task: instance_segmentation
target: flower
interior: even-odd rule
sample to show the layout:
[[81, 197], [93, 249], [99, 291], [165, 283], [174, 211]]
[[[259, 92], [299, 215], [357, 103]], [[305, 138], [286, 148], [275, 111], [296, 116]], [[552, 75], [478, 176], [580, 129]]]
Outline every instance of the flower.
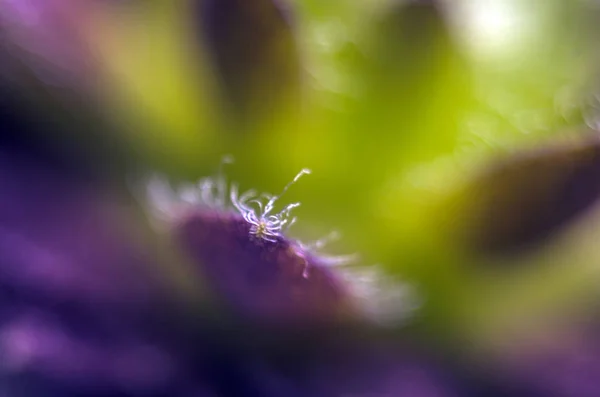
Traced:
[[[95, 4], [65, 0], [4, 0], [0, 8], [0, 125], [0, 178], [0, 395], [33, 396], [319, 397], [340, 396], [478, 397], [483, 396], [589, 397], [597, 395], [598, 355], [593, 330], [573, 326], [574, 332], [549, 336], [550, 344], [512, 344], [511, 333], [529, 313], [534, 324], [541, 316], [519, 297], [556, 302], [546, 297], [588, 276], [569, 273], [565, 284], [520, 295], [511, 282], [490, 283], [490, 276], [501, 272], [472, 272], [461, 265], [485, 263], [493, 255], [530, 253], [591, 212], [598, 199], [598, 140], [594, 138], [508, 157], [500, 164], [494, 162], [449, 200], [442, 232], [429, 227], [439, 221], [429, 202], [410, 207], [422, 197], [402, 201], [410, 220], [391, 216], [357, 237], [382, 248], [377, 239], [389, 238], [398, 273], [418, 267], [430, 282], [422, 300], [416, 300], [411, 287], [374, 267], [365, 268], [354, 263], [355, 256], [329, 256], [322, 251], [334, 234], [311, 243], [298, 241], [289, 230], [299, 201], [278, 207], [284, 194], [309, 170], [304, 168], [276, 195], [242, 191], [225, 179], [223, 166], [233, 160], [226, 156], [217, 174], [175, 189], [157, 178], [148, 182], [147, 219], [125, 186], [142, 166], [138, 156], [117, 172], [105, 172], [117, 157], [95, 138], [83, 145], [92, 129], [110, 141], [116, 134], [105, 112], [93, 105], [98, 82], [125, 82], [129, 75], [103, 80], [94, 59], [94, 41], [86, 39]], [[190, 18], [203, 42], [202, 57], [212, 68], [225, 117], [221, 120], [238, 131], [249, 125], [264, 133], [224, 142], [258, 162], [256, 148], [279, 149], [283, 142], [268, 134], [291, 133], [295, 157], [329, 128], [344, 127], [320, 142], [321, 160], [334, 153], [342, 160], [332, 181], [339, 182], [341, 172], [367, 168], [359, 182], [382, 182], [375, 175], [384, 163], [395, 174], [395, 166], [438, 154], [455, 140], [461, 113], [471, 94], [462, 52], [457, 52], [446, 9], [436, 1], [378, 4], [380, 26], [370, 30], [368, 15], [356, 14], [363, 28], [374, 35], [375, 51], [366, 51], [341, 22], [308, 27], [322, 48], [309, 56], [311, 62], [335, 65], [348, 56], [361, 64], [330, 86], [341, 106], [310, 108], [310, 123], [286, 113], [304, 89], [302, 56], [291, 16], [277, 0], [203, 0]], [[128, 10], [142, 13], [135, 28], [143, 32], [146, 15], [158, 24], [155, 33], [177, 24], [179, 4], [152, 2]], [[384, 147], [381, 140], [405, 118], [404, 138]], [[421, 123], [448, 131], [432, 140], [421, 140]], [[348, 177], [347, 192], [366, 187]], [[110, 56], [112, 39], [102, 44], [102, 56]], [[431, 74], [451, 81], [444, 91]], [[160, 95], [132, 84], [130, 92]], [[319, 94], [309, 99], [326, 102], [334, 96]], [[103, 8], [101, 21], [111, 21], [111, 10]], [[164, 115], [180, 115], [177, 102]], [[132, 118], [110, 119], [127, 127]], [[144, 144], [132, 138], [132, 154]], [[407, 314], [415, 314], [409, 326], [403, 321]], [[207, 154], [210, 139], [198, 151]], [[526, 306], [516, 315], [509, 308]], [[320, 83], [328, 73], [318, 69]], [[126, 55], [117, 64], [130, 65]], [[497, 318], [509, 319], [506, 329]], [[105, 97], [119, 104], [117, 95]], [[365, 197], [381, 197], [371, 190]], [[150, 169], [161, 169], [149, 159]], [[525, 255], [517, 263], [528, 263]]]
[[148, 196], [150, 200], [150, 212], [167, 221], [175, 236], [176, 243], [187, 253], [208, 282], [209, 288], [238, 312], [260, 322], [312, 327], [316, 323], [328, 323], [364, 317], [383, 319], [387, 317], [397, 319], [405, 314], [415, 305], [414, 292], [400, 283], [383, 283], [378, 272], [362, 272], [356, 269], [342, 269], [338, 266], [350, 264], [357, 259], [355, 255], [327, 256], [317, 252], [334, 234], [310, 244], [300, 242], [288, 236], [285, 232], [297, 219], [290, 214], [300, 203], [287, 204], [278, 213], [273, 213], [277, 200], [302, 176], [311, 172], [304, 168], [277, 194], [258, 194], [254, 189], [239, 195], [237, 184], [233, 183], [229, 189], [222, 170], [224, 164], [233, 162], [229, 156], [224, 158], [215, 177], [202, 178], [196, 185], [187, 184], [174, 191], [161, 179], [152, 179], [148, 184]]

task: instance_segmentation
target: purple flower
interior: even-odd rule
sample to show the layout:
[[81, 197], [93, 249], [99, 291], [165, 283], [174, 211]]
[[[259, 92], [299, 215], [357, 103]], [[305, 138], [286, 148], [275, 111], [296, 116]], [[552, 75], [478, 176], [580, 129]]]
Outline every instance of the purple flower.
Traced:
[[[65, 132], [89, 132], [72, 101], [59, 113], [54, 108], [30, 109], [32, 96], [22, 88], [56, 85], [77, 90], [93, 71], [83, 38], [77, 34], [86, 6], [67, 0], [7, 0], [0, 4], [1, 54], [6, 56], [0, 71], [1, 88], [10, 88], [0, 109], [0, 126], [11, 133], [0, 141], [0, 395], [67, 396], [219, 396], [280, 397], [377, 396], [454, 397], [540, 395], [547, 397], [588, 397], [600, 393], [594, 382], [597, 370], [596, 343], [593, 335], [565, 339], [565, 344], [521, 351], [493, 367], [493, 375], [471, 367], [442, 349], [432, 355], [435, 342], [400, 334], [376, 321], [414, 307], [405, 286], [345, 268], [347, 257], [329, 257], [318, 251], [323, 241], [310, 244], [293, 239], [288, 232], [297, 202], [274, 210], [282, 194], [240, 193], [220, 176], [185, 186], [172, 197], [154, 202], [156, 214], [167, 216], [164, 230], [173, 250], [165, 253], [152, 244], [161, 237], [146, 230], [144, 221], [135, 215], [138, 208], [114, 179], [100, 177], [85, 155], [74, 156], [60, 144], [49, 149], [42, 137], [64, 137]], [[461, 203], [466, 209], [457, 239], [476, 252], [509, 253], [541, 243], [590, 208], [599, 196], [597, 139], [518, 157], [492, 168], [462, 192]], [[279, 2], [268, 0], [205, 0], [199, 10], [203, 37], [226, 107], [238, 122], [251, 123], [273, 116], [300, 93], [301, 65], [290, 20]], [[397, 69], [399, 56], [416, 49], [414, 61], [401, 63], [407, 72], [436, 66], [429, 54], [430, 44], [442, 41], [441, 56], [451, 47], [446, 22], [435, 2], [415, 2], [395, 13], [382, 26], [385, 37], [373, 70], [385, 72]], [[371, 95], [394, 91], [399, 84], [389, 85], [384, 73], [375, 73]], [[397, 105], [382, 106], [388, 98], [380, 97], [381, 115], [397, 116]], [[183, 292], [176, 274], [187, 274], [193, 294]], [[390, 38], [401, 40], [395, 51], [387, 51]], [[44, 98], [48, 107], [57, 98], [50, 94]]]
[[236, 183], [228, 186], [223, 175], [202, 179], [195, 185], [185, 185], [175, 191], [157, 178], [149, 183], [149, 196], [155, 216], [166, 219], [175, 237], [176, 243], [189, 257], [199, 273], [206, 281], [210, 290], [238, 314], [254, 321], [297, 326], [313, 326], [353, 320], [406, 314], [406, 310], [412, 304], [410, 290], [404, 285], [379, 282], [378, 274], [364, 274], [339, 267], [355, 260], [355, 256], [324, 256], [317, 249], [325, 243], [326, 239], [308, 245], [289, 237], [285, 231], [297, 220], [291, 213], [300, 203], [289, 204], [275, 212], [277, 202], [293, 183], [311, 171], [304, 169], [278, 195], [260, 194], [252, 190], [239, 194]]
[[251, 239], [250, 226], [240, 215], [200, 212], [188, 216], [176, 231], [182, 246], [193, 258], [195, 263], [202, 264], [201, 272], [209, 281], [209, 288], [214, 290], [224, 299], [243, 313], [251, 313], [266, 320], [304, 324], [311, 321], [331, 321], [350, 314], [354, 309], [348, 295], [347, 286], [315, 256], [305, 252], [299, 245], [280, 237], [274, 242], [258, 242]]
[[[341, 320], [360, 311], [351, 303], [352, 289], [331, 266], [336, 260], [317, 255], [313, 250], [278, 233], [272, 242], [241, 215], [228, 211], [187, 204], [180, 208], [173, 237], [190, 257], [198, 276], [198, 288], [205, 282], [231, 309], [231, 322], [225, 321], [227, 310], [211, 314], [205, 303], [180, 295], [171, 272], [182, 263], [160, 263], [150, 243], [141, 238], [140, 229], [130, 210], [130, 202], [104, 181], [79, 170], [75, 160], [57, 164], [55, 157], [34, 157], [26, 144], [0, 150], [0, 390], [8, 395], [63, 396], [319, 396], [372, 392], [388, 394], [409, 393], [418, 397], [452, 396], [453, 385], [425, 354], [387, 353], [370, 338], [357, 338]], [[241, 195], [237, 204], [248, 206], [249, 195]], [[255, 220], [274, 222], [256, 213]]]

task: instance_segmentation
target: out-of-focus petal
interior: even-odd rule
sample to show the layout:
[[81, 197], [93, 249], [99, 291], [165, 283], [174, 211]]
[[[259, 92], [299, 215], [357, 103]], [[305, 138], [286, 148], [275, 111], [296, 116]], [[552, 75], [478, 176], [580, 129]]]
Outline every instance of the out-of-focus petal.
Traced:
[[575, 220], [595, 203], [600, 195], [600, 141], [594, 136], [518, 154], [490, 166], [480, 175], [471, 182], [457, 195], [457, 199], [448, 209], [448, 217], [452, 227], [458, 227], [460, 231], [457, 235], [462, 236], [468, 246], [478, 252], [493, 254], [505, 254], [518, 252], [546, 241], [571, 222]]
[[329, 352], [326, 357], [319, 359], [310, 372], [323, 396], [334, 395], [366, 395], [432, 397], [456, 397], [464, 395], [458, 393], [460, 387], [429, 358], [393, 344], [376, 343], [372, 344], [367, 343], [360, 346]]
[[80, 28], [85, 22], [87, 15], [88, 2], [84, 1], [58, 0], [5, 0], [0, 5], [0, 30], [3, 34], [2, 40], [10, 46], [12, 54], [18, 58], [34, 72], [37, 78], [52, 86], [70, 86], [91, 83], [90, 74], [94, 67], [93, 57]]
[[491, 355], [486, 365], [491, 376], [501, 383], [515, 385], [524, 390], [528, 390], [530, 395], [546, 397], [592, 397], [600, 394], [600, 385], [597, 380], [600, 375], [600, 342], [597, 335], [598, 329], [597, 325], [583, 324], [576, 321], [569, 325], [565, 324], [556, 326], [551, 330], [539, 330], [535, 333], [528, 336], [521, 341], [507, 342], [505, 347]]
[[135, 242], [132, 219], [118, 199], [90, 181], [25, 155], [1, 151], [0, 156], [0, 328], [0, 373], [3, 380], [14, 393], [19, 393], [22, 383], [54, 385], [68, 395], [128, 393], [132, 395], [170, 389], [182, 374], [175, 341], [180, 332], [175, 300], [167, 278], [162, 277], [156, 264], [142, 246]]
[[272, 118], [280, 111], [286, 110], [291, 101], [297, 100], [301, 77], [301, 68], [297, 44], [290, 23], [290, 13], [279, 0], [202, 0], [200, 10], [200, 21], [202, 34], [206, 44], [208, 58], [211, 62], [218, 78], [226, 105], [240, 121], [252, 123], [265, 117]]
[[93, 186], [76, 180], [62, 177], [50, 170], [33, 166], [31, 162], [4, 154], [0, 159], [0, 174], [2, 194], [0, 198], [0, 233], [3, 256], [2, 281], [25, 290], [31, 287], [55, 297], [68, 293], [67, 298], [103, 302], [120, 301], [138, 302], [152, 296], [157, 285], [156, 280], [152, 280], [147, 256], [128, 243], [124, 208], [119, 208], [118, 202], [104, 194]]

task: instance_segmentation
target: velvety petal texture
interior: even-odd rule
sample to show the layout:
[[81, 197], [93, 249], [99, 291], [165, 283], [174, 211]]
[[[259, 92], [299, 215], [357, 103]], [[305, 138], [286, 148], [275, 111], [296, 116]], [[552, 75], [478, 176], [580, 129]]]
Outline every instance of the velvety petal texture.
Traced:
[[275, 242], [264, 241], [251, 235], [249, 223], [240, 215], [230, 212], [219, 212], [207, 210], [190, 213], [180, 221], [176, 231], [182, 247], [193, 259], [200, 273], [207, 279], [209, 287], [218, 297], [244, 316], [258, 320], [286, 324], [309, 324], [313, 322], [328, 322], [343, 319], [355, 311], [346, 286], [338, 275], [316, 256], [308, 252], [295, 242], [281, 237]]

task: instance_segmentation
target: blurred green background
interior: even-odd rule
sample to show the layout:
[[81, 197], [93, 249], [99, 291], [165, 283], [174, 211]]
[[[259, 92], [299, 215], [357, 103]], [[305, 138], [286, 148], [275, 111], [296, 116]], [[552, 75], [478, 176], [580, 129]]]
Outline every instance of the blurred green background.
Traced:
[[[302, 202], [292, 235], [308, 242], [338, 229], [344, 237], [327, 249], [332, 254], [359, 253], [363, 265], [376, 265], [385, 278], [403, 280], [415, 286], [422, 298], [422, 307], [414, 315], [417, 323], [442, 335], [460, 336], [473, 345], [488, 343], [561, 315], [592, 309], [598, 283], [597, 212], [571, 223], [539, 247], [507, 258], [477, 255], [452, 239], [469, 210], [468, 196], [457, 205], [452, 195], [484, 168], [515, 153], [558, 140], [571, 140], [590, 133], [600, 105], [596, 99], [600, 5], [595, 1], [555, 0], [459, 0], [408, 2], [385, 0], [290, 0], [292, 34], [295, 39], [302, 71], [299, 105], [278, 107], [242, 125], [230, 122], [219, 99], [219, 84], [197, 26], [203, 20], [192, 1], [158, 1], [121, 3], [89, 2], [78, 11], [86, 15], [76, 26], [91, 50], [98, 69], [91, 92], [117, 133], [100, 132], [86, 147], [93, 152], [104, 139], [120, 149], [120, 158], [113, 152], [100, 155], [100, 166], [119, 164], [117, 180], [160, 173], [174, 182], [191, 181], [214, 173], [223, 154], [233, 154], [236, 163], [226, 169], [229, 180], [238, 181], [243, 189], [277, 192], [303, 167], [314, 171], [291, 189], [285, 200]], [[83, 142], [90, 138], [76, 133], [73, 139]], [[239, 26], [242, 35], [252, 26]]]

